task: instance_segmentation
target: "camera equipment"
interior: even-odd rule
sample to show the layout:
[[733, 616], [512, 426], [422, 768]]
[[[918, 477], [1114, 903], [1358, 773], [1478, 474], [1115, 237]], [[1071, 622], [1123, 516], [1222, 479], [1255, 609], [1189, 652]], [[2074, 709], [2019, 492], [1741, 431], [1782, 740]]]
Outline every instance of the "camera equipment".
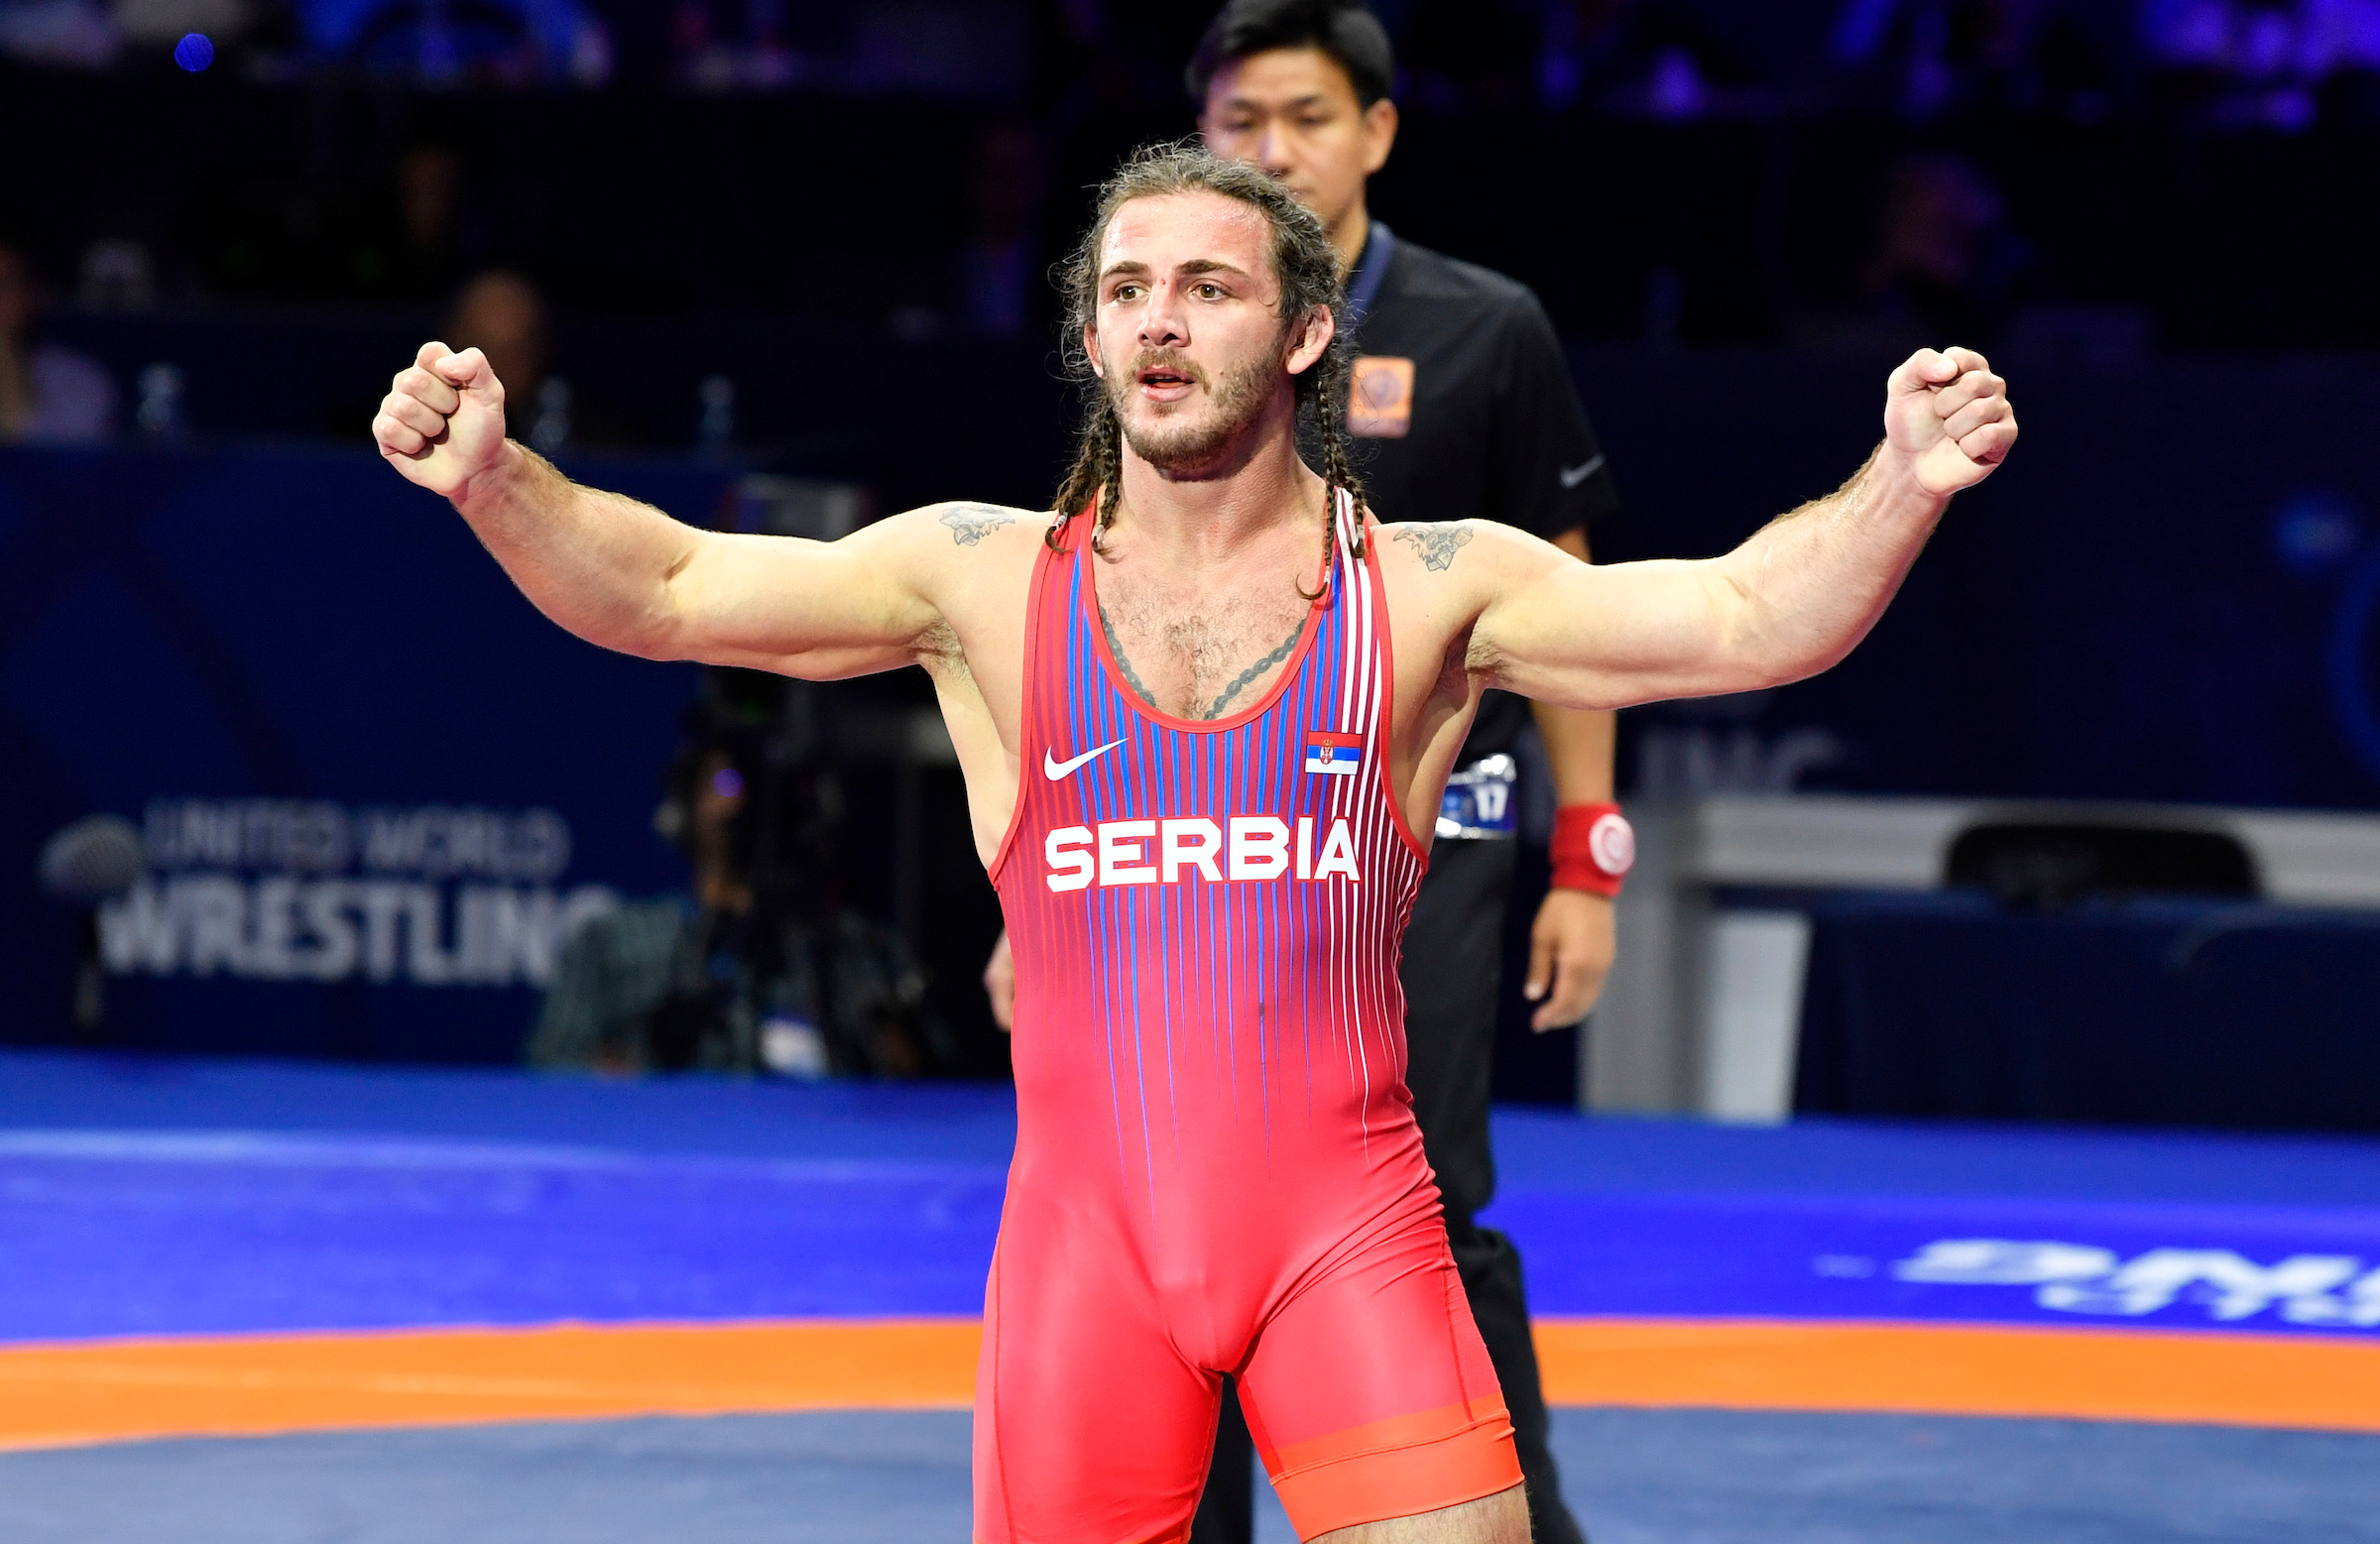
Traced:
[[44, 889], [78, 907], [76, 979], [71, 1013], [78, 1035], [95, 1036], [104, 1017], [104, 974], [98, 923], [98, 904], [130, 891], [147, 872], [147, 855], [140, 835], [130, 822], [113, 815], [93, 815], [60, 830], [46, 843], [38, 865]]

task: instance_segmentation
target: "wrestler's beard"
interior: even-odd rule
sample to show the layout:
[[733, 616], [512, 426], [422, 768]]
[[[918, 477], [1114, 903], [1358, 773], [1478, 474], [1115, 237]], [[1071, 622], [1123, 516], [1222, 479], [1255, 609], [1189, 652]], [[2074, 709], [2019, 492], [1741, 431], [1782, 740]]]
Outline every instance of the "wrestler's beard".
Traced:
[[1147, 351], [1135, 358], [1129, 372], [1110, 377], [1106, 388], [1127, 441], [1137, 455], [1161, 472], [1185, 472], [1209, 465], [1252, 424], [1262, 413], [1277, 382], [1282, 362], [1276, 354], [1262, 353], [1226, 375], [1219, 389], [1209, 389], [1205, 413], [1135, 422], [1129, 410], [1142, 370], [1160, 365], [1183, 373], [1202, 389], [1209, 386], [1205, 370], [1165, 350]]

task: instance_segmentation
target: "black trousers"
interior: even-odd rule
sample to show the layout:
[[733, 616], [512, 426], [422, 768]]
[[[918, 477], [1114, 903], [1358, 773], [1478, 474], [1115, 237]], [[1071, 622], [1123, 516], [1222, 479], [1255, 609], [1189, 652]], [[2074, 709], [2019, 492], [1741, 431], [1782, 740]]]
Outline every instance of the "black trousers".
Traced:
[[[1584, 1535], [1563, 1504], [1548, 1442], [1549, 1424], [1529, 1325], [1520, 1258], [1508, 1239], [1472, 1221], [1493, 1196], [1495, 1176], [1488, 1136], [1489, 1094], [1505, 916], [1515, 854], [1511, 841], [1454, 841], [1437, 842], [1405, 938], [1402, 976], [1407, 1004], [1408, 1080], [1426, 1150], [1444, 1197], [1450, 1245], [1475, 1317], [1510, 1409], [1536, 1544], [1584, 1544]], [[1191, 1544], [1249, 1544], [1252, 1537], [1254, 1448], [1234, 1390], [1227, 1388], [1209, 1478], [1191, 1532]]]

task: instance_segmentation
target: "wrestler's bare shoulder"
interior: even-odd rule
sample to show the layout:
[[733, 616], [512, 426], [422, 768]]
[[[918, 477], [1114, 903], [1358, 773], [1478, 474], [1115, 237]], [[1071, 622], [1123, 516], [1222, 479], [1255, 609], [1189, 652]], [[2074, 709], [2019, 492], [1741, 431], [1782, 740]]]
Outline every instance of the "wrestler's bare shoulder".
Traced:
[[1378, 526], [1375, 532], [1383, 580], [1396, 627], [1403, 630], [1420, 629], [1450, 638], [1463, 632], [1490, 599], [1504, 587], [1544, 571], [1551, 565], [1576, 561], [1550, 543], [1508, 525], [1487, 519], [1444, 522], [1413, 522]]
[[1412, 577], [1442, 576], [1442, 582], [1453, 584], [1520, 568], [1539, 568], [1565, 556], [1557, 547], [1522, 530], [1493, 520], [1462, 520], [1384, 524], [1375, 528], [1381, 542], [1383, 569], [1397, 569]]
[[940, 540], [959, 553], [997, 554], [1016, 545], [1019, 537], [1039, 538], [1051, 518], [1045, 513], [978, 501], [950, 501], [925, 506], [904, 517], [939, 534]]
[[921, 507], [891, 518], [881, 525], [900, 528], [886, 534], [900, 545], [904, 562], [940, 620], [920, 643], [920, 661], [932, 669], [940, 665], [965, 669], [968, 657], [1018, 648], [1033, 568], [1044, 548], [1050, 514], [980, 502], [954, 501]]
[[951, 620], [979, 606], [1002, 604], [1008, 589], [1013, 586], [1018, 605], [1051, 517], [1046, 514], [982, 502], [953, 501], [923, 506], [887, 517], [844, 538], [849, 545]]
[[881, 548], [897, 548], [904, 567], [970, 572], [1001, 564], [1002, 557], [1032, 551], [1050, 522], [1049, 515], [981, 501], [946, 501], [917, 507], [881, 519], [846, 539]]

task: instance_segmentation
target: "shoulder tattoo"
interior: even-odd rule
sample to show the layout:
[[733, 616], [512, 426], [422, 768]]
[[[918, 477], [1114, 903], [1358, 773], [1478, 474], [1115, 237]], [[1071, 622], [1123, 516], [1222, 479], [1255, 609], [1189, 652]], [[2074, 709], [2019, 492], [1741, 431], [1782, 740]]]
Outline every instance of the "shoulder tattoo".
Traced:
[[940, 523], [951, 531], [955, 543], [962, 546], [974, 546], [995, 529], [1014, 524], [1015, 517], [997, 507], [983, 504], [960, 504], [947, 509], [940, 517]]
[[1474, 533], [1457, 522], [1401, 526], [1392, 533], [1392, 539], [1412, 543], [1428, 570], [1443, 571], [1450, 567], [1458, 550], [1474, 539]]

